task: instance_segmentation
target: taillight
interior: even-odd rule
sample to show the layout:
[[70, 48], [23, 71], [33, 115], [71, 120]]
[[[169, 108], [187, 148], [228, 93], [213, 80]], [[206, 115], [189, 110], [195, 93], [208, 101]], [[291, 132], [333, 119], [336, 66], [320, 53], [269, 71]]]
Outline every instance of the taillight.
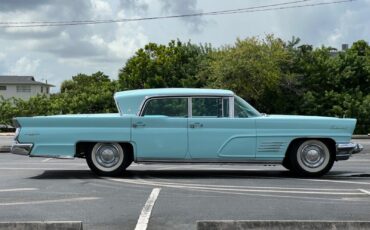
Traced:
[[17, 142], [18, 138], [20, 132], [20, 128], [16, 128], [14, 140], [16, 140]]
[[20, 128], [21, 127], [17, 119], [18, 118], [13, 118], [13, 124], [14, 128]]

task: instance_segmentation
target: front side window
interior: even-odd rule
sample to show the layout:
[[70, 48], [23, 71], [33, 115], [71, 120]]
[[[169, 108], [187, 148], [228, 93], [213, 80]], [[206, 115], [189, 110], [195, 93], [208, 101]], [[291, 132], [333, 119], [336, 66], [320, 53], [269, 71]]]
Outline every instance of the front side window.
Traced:
[[243, 118], [244, 117], [254, 117], [261, 116], [261, 114], [255, 109], [245, 101], [241, 98], [237, 96], [235, 96], [234, 105], [234, 116]]
[[160, 98], [150, 99], [146, 104], [141, 116], [160, 115], [172, 117], [187, 117], [188, 115], [188, 99], [186, 98], [172, 98], [168, 97], [170, 98]]
[[227, 98], [209, 98], [203, 97], [205, 98], [199, 97], [201, 98], [192, 98], [192, 117], [229, 117], [229, 99]]

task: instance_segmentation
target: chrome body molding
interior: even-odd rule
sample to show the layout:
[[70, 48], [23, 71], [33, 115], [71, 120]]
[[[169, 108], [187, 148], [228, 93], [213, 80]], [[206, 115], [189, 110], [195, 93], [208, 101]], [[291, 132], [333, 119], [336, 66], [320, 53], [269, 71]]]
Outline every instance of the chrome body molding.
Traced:
[[347, 160], [353, 154], [355, 154], [360, 152], [363, 150], [363, 146], [361, 144], [349, 142], [350, 143], [338, 143], [336, 146], [336, 160]]
[[268, 159], [270, 160], [252, 159], [240, 159], [230, 160], [200, 159], [189, 159], [185, 160], [172, 159], [174, 160], [166, 159], [160, 159], [154, 158], [150, 159], [146, 158], [139, 158], [134, 162], [137, 163], [141, 164], [162, 163], [177, 164], [177, 163], [181, 164], [185, 163], [190, 164], [233, 164], [264, 164], [269, 165], [282, 164], [282, 160], [274, 160]]
[[34, 144], [27, 144], [23, 143], [21, 144], [17, 142], [13, 143], [13, 144], [11, 148], [11, 153], [19, 155], [29, 155], [32, 149], [33, 145]]
[[28, 155], [31, 157], [37, 157], [48, 158], [63, 159], [72, 159], [76, 158], [72, 156], [60, 155]]

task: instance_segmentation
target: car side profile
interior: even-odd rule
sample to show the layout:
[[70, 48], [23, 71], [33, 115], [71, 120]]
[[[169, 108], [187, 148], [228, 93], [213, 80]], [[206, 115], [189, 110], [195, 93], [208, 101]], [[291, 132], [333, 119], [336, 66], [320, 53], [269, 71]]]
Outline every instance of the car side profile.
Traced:
[[362, 146], [350, 141], [357, 120], [330, 117], [308, 116], [266, 115], [260, 113], [244, 100], [228, 90], [210, 89], [167, 88], [165, 89], [145, 89], [117, 92], [114, 97], [119, 113], [115, 114], [91, 114], [20, 117], [14, 118], [14, 124], [17, 130], [12, 150], [13, 153], [35, 157], [62, 158], [85, 158], [91, 170], [100, 175], [108, 176], [121, 175], [132, 162], [143, 163], [163, 162], [176, 163], [247, 163], [280, 164], [300, 176], [321, 176], [331, 169], [335, 161], [348, 159], [351, 155], [362, 151]]

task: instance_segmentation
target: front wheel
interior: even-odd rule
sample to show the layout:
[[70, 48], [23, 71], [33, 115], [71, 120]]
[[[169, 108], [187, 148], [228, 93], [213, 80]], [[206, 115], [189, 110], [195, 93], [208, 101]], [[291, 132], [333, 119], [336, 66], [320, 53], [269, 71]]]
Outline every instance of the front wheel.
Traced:
[[334, 163], [334, 159], [333, 154], [331, 154], [327, 145], [319, 140], [304, 140], [306, 141], [301, 141], [295, 144], [291, 150], [290, 155], [290, 161], [291, 171], [296, 174], [300, 176], [316, 177], [321, 176], [327, 173], [332, 167]]
[[104, 176], [114, 176], [121, 175], [129, 164], [127, 163], [128, 159], [127, 155], [121, 145], [117, 143], [96, 143], [92, 149], [86, 156], [86, 160], [89, 167], [93, 172], [99, 175]]

